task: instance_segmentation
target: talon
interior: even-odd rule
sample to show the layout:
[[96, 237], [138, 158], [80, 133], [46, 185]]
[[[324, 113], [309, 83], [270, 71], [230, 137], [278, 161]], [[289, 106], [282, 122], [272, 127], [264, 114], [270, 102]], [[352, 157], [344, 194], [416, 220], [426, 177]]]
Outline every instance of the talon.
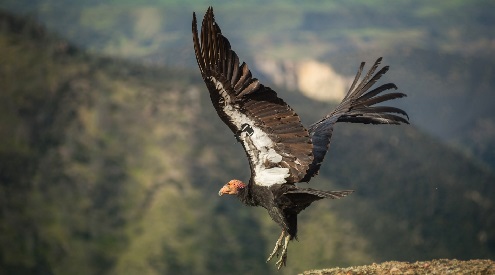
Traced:
[[[279, 269], [283, 266], [286, 266], [287, 258], [287, 248], [291, 237], [283, 231], [276, 243], [273, 251], [269, 256], [267, 260], [267, 262], [271, 260], [272, 259], [275, 254], [279, 259], [276, 263], [277, 269]], [[283, 239], [283, 243], [282, 245], [282, 241]]]
[[280, 236], [275, 245], [274, 249], [270, 255], [269, 256], [266, 262], [268, 262], [274, 257], [272, 256], [276, 255], [278, 259], [279, 255], [279, 251], [282, 247], [282, 240], [285, 235], [284, 231], [283, 230]]
[[281, 256], [283, 257], [279, 257], [281, 258], [276, 262], [277, 268], [278, 269], [279, 269], [283, 266], [286, 266], [287, 253], [286, 253]]
[[287, 256], [287, 249], [290, 238], [290, 235], [286, 235], [284, 239], [284, 246], [283, 244], [282, 252], [281, 256], [279, 260], [276, 264], [277, 264], [277, 268], [279, 269], [283, 266], [286, 266]]

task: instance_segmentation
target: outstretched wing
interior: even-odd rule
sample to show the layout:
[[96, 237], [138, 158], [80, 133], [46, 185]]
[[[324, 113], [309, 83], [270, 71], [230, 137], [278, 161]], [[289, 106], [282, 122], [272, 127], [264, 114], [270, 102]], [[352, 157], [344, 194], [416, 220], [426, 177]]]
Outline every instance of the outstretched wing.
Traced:
[[213, 10], [210, 6], [203, 20], [200, 37], [198, 37], [196, 18], [194, 13], [192, 25], [194, 48], [197, 61], [203, 78], [209, 91], [212, 102], [218, 114], [234, 133], [243, 146], [249, 159], [252, 173], [252, 181], [257, 184], [267, 186], [284, 183], [294, 183], [303, 178], [312, 160], [312, 144], [308, 132], [301, 123], [299, 117], [282, 99], [278, 98], [275, 92], [269, 88], [262, 85], [257, 79], [252, 77], [251, 73], [246, 63], [239, 64], [239, 59], [236, 53], [231, 49], [229, 41], [222, 35], [221, 31], [214, 18]]
[[363, 61], [347, 94], [335, 110], [319, 121], [310, 126], [309, 131], [313, 144], [313, 152], [314, 158], [306, 176], [301, 181], [309, 181], [313, 176], [317, 174], [325, 156], [328, 150], [333, 130], [334, 124], [338, 122], [346, 122], [370, 124], [408, 124], [408, 117], [406, 112], [396, 107], [382, 106], [373, 106], [376, 104], [407, 96], [403, 93], [396, 92], [381, 94], [385, 91], [392, 89], [397, 89], [396, 85], [392, 83], [384, 84], [368, 92], [369, 89], [388, 71], [389, 67], [384, 67], [374, 74], [380, 63], [383, 58], [379, 58], [374, 64], [360, 83], [358, 83], [365, 64]]

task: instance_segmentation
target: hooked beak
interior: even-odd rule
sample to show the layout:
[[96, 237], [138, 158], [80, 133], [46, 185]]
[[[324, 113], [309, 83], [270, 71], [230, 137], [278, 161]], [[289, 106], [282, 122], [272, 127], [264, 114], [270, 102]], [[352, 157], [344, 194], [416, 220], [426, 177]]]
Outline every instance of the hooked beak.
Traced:
[[230, 186], [228, 186], [227, 184], [225, 185], [219, 190], [218, 195], [221, 196], [225, 194], [231, 194]]

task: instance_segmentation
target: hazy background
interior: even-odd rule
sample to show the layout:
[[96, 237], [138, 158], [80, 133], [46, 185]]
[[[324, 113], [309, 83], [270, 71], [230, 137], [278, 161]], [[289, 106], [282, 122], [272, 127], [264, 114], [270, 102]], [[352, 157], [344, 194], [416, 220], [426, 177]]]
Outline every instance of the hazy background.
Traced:
[[213, 6], [218, 24], [241, 59], [248, 63], [255, 76], [271, 87], [299, 113], [307, 126], [331, 110], [343, 96], [361, 61], [368, 65], [381, 55], [391, 68], [380, 83], [394, 82], [408, 97], [392, 103], [408, 112], [412, 126], [337, 125], [330, 152], [320, 174], [310, 185], [324, 189], [353, 189], [357, 192], [343, 200], [318, 202], [300, 216], [299, 242], [290, 243], [287, 269], [279, 274], [292, 274], [310, 269], [363, 264], [388, 260], [416, 261], [437, 258], [495, 258], [495, 113], [495, 53], [495, 1], [248, 1], [51, 1], [3, 0], [0, 4], [0, 214], [0, 274], [260, 274], [275, 273], [274, 263], [264, 264], [280, 232], [263, 209], [245, 207], [233, 198], [217, 198], [217, 190], [231, 178], [249, 179], [249, 167], [243, 151], [231, 133], [217, 117], [195, 63], [191, 35], [192, 11], [201, 20], [209, 4]]

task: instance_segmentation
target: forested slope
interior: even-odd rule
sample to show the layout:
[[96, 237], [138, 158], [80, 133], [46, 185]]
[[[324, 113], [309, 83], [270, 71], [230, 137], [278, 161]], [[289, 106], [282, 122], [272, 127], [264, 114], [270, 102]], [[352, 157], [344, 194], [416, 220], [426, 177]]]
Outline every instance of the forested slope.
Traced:
[[[0, 273], [30, 274], [35, 273], [58, 274], [230, 274], [235, 273], [258, 274], [275, 272], [274, 266], [264, 262], [279, 230], [262, 209], [248, 208], [231, 198], [218, 197], [217, 190], [231, 178], [248, 179], [249, 170], [245, 155], [230, 131], [221, 123], [212, 107], [198, 72], [138, 65], [125, 61], [87, 54], [28, 19], [16, 17], [3, 12], [0, 16], [0, 213]], [[494, 209], [489, 195], [494, 193], [494, 175], [454, 149], [416, 130], [414, 126], [384, 127], [342, 124], [337, 126], [330, 153], [319, 177], [312, 185], [324, 189], [355, 189], [356, 193], [344, 200], [319, 202], [301, 215], [299, 241], [291, 245], [286, 273], [290, 274], [307, 269], [370, 263], [374, 261], [399, 259], [410, 260], [445, 257], [460, 258], [494, 258]], [[278, 89], [280, 95], [298, 111], [306, 123], [314, 121], [333, 107]]]

